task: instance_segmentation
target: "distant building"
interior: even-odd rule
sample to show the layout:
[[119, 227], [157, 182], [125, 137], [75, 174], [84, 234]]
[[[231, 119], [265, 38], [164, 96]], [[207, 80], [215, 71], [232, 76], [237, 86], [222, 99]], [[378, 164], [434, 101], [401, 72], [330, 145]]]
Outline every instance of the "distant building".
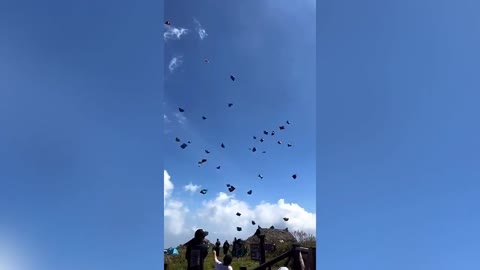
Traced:
[[288, 228], [282, 229], [277, 229], [272, 226], [273, 227], [267, 228], [261, 228], [259, 225], [258, 228], [254, 234], [245, 241], [249, 244], [259, 244], [259, 238], [256, 236], [261, 234], [266, 236], [265, 237], [265, 244], [270, 244], [287, 243], [292, 244], [297, 242], [296, 238], [288, 231]]
[[276, 252], [278, 244], [284, 244], [281, 246], [285, 247], [285, 243], [288, 246], [297, 242], [296, 238], [288, 231], [288, 228], [282, 229], [275, 229], [273, 225], [269, 228], [261, 228], [259, 225], [258, 228], [254, 234], [246, 240], [247, 243], [250, 247], [250, 256], [252, 260], [261, 261], [261, 251], [260, 240], [258, 235], [265, 235], [264, 242], [264, 246], [265, 252]]

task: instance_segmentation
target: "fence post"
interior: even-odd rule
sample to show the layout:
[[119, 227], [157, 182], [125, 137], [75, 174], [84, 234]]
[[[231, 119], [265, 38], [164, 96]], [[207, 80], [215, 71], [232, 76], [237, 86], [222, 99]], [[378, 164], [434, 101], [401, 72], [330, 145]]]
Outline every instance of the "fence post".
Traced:
[[297, 244], [293, 244], [292, 247], [293, 264], [293, 268], [296, 269], [301, 269], [300, 265], [299, 256], [299, 252], [302, 252], [296, 248], [300, 246]]
[[311, 247], [310, 249], [309, 247], [308, 261], [309, 265], [309, 269], [311, 270], [315, 270], [316, 268], [316, 249], [315, 247]]
[[265, 245], [264, 247], [265, 241], [265, 235], [258, 235], [258, 236], [260, 240], [260, 264], [261, 264], [265, 263], [266, 259], [265, 252]]

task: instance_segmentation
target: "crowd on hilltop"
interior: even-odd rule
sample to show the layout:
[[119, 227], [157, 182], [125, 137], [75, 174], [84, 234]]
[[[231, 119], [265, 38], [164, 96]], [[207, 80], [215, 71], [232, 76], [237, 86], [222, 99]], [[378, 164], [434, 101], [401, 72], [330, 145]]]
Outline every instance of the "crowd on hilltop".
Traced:
[[[208, 232], [202, 229], [198, 229], [195, 233], [194, 237], [183, 246], [186, 246], [186, 252], [185, 257], [187, 261], [187, 270], [204, 270], [204, 261], [208, 254], [209, 249], [208, 244], [205, 238], [208, 236]], [[218, 238], [216, 241], [213, 250], [215, 270], [233, 270], [232, 263], [234, 257], [241, 257], [246, 255], [242, 253], [242, 247], [241, 240], [235, 238], [233, 242], [231, 254], [229, 254], [230, 244], [226, 239], [223, 245], [223, 259], [221, 262], [218, 258], [222, 244]], [[281, 267], [277, 270], [290, 270], [286, 267]], [[302, 270], [304, 270], [303, 259], [299, 258], [302, 264]]]

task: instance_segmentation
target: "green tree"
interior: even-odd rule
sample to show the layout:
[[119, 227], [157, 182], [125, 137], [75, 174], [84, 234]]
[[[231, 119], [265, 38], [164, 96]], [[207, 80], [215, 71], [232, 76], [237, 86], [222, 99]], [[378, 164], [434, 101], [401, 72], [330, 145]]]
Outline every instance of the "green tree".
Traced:
[[310, 234], [300, 230], [295, 230], [297, 231], [293, 231], [292, 234], [297, 240], [301, 246], [308, 247], [316, 247], [316, 236], [312, 234]]

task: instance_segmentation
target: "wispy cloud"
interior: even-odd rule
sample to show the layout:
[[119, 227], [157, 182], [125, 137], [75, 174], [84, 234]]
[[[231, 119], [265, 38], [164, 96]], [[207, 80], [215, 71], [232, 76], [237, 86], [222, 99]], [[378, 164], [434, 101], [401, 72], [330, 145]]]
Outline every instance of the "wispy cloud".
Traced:
[[174, 114], [179, 124], [184, 124], [186, 120], [186, 117], [182, 114], [179, 112], [177, 112]]
[[171, 72], [172, 72], [176, 69], [183, 63], [182, 58], [183, 57], [179, 56], [177, 57], [173, 57], [170, 62], [168, 67], [170, 71]]
[[165, 113], [163, 116], [163, 118], [165, 123], [170, 123], [171, 121]]
[[165, 25], [166, 30], [164, 34], [164, 39], [167, 40], [171, 39], [172, 40], [176, 40], [180, 39], [183, 35], [186, 35], [189, 31], [188, 29], [184, 28], [177, 28], [170, 25]]
[[197, 192], [200, 188], [202, 186], [198, 185], [195, 185], [190, 182], [188, 185], [184, 186], [184, 190], [188, 192], [193, 193]]
[[196, 25], [196, 29], [198, 34], [201, 40], [202, 38], [202, 40], [209, 35], [207, 33], [205, 29], [206, 28], [203, 28], [198, 20], [194, 18], [194, 21]]

